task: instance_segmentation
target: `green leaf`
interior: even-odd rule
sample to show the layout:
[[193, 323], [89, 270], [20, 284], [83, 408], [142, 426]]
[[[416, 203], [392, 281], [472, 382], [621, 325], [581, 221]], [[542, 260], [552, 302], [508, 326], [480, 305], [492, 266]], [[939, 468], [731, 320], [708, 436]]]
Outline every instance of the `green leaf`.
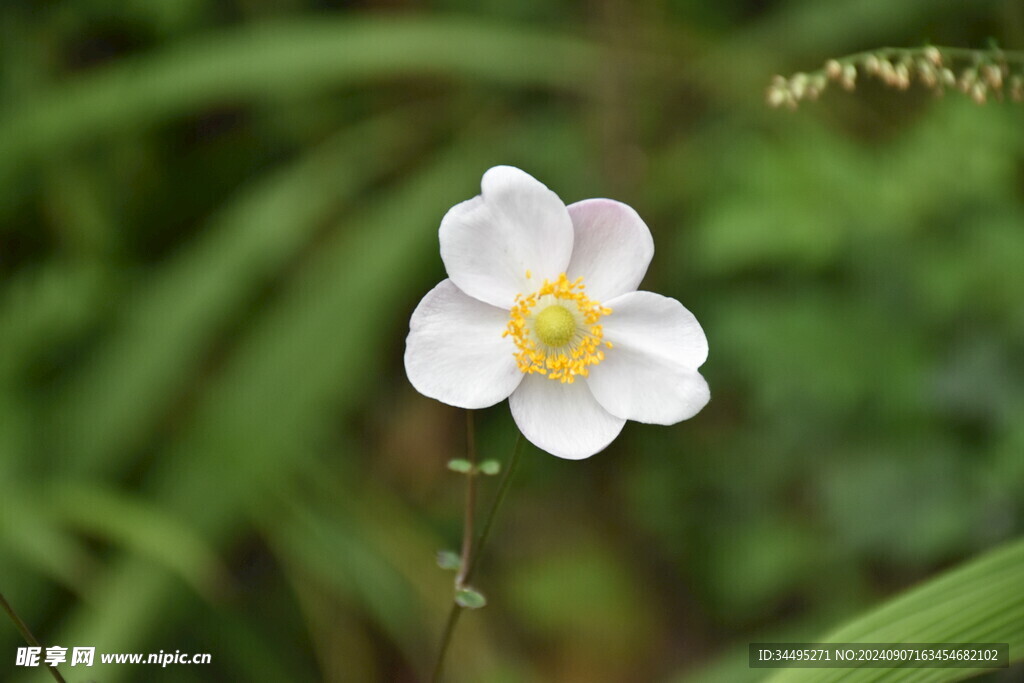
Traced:
[[[61, 426], [53, 446], [67, 460], [71, 473], [80, 476], [117, 472], [134, 445], [144, 441], [166, 409], [194, 379], [209, 348], [234, 310], [245, 307], [257, 291], [300, 251], [328, 215], [359, 198], [369, 183], [390, 170], [421, 144], [409, 140], [419, 111], [401, 110], [351, 126], [296, 161], [264, 175], [240, 191], [225, 208], [212, 217], [202, 235], [193, 240], [175, 259], [158, 270], [123, 304], [121, 326], [76, 374], [57, 398], [52, 414]], [[61, 303], [73, 299], [70, 295], [88, 288], [47, 285]], [[66, 302], [49, 317], [71, 318]], [[32, 300], [37, 309], [47, 302]], [[11, 322], [29, 326], [16, 317]]]
[[[901, 595], [857, 618], [828, 635], [820, 642], [957, 643], [974, 642], [1009, 643], [1011, 662], [1024, 658], [1024, 595], [1019, 588], [1024, 585], [1024, 538], [990, 552]], [[793, 683], [802, 681], [855, 683], [859, 681], [944, 681], [978, 674], [976, 669], [866, 669], [789, 669], [780, 671], [768, 680], [772, 683]]]
[[486, 460], [479, 465], [479, 471], [483, 474], [491, 476], [498, 474], [501, 470], [501, 466], [499, 462], [495, 460]]
[[447, 464], [448, 469], [452, 471], [465, 474], [471, 472], [473, 467], [469, 461], [464, 459], [452, 459]]
[[120, 131], [126, 126], [153, 122], [215, 103], [246, 98], [275, 98], [379, 78], [440, 75], [532, 86], [551, 86], [586, 95], [601, 62], [598, 48], [575, 37], [547, 32], [520, 30], [503, 23], [431, 18], [401, 17], [329, 20], [321, 17], [312, 20], [258, 24], [204, 39], [183, 42], [158, 54], [129, 60], [88, 75], [25, 102], [0, 119], [0, 139], [4, 139], [4, 153], [0, 158], [0, 179], [25, 162], [99, 134]]
[[484, 607], [487, 603], [486, 598], [479, 592], [471, 588], [462, 588], [456, 591], [455, 600], [457, 604], [464, 608], [471, 609], [478, 609]]
[[449, 550], [441, 550], [437, 552], [437, 565], [443, 569], [450, 570], [457, 570], [461, 564], [461, 560], [459, 556], [456, 552]]
[[0, 377], [17, 376], [42, 353], [88, 327], [96, 317], [101, 302], [108, 293], [104, 284], [102, 271], [91, 264], [71, 265], [49, 263], [39, 267], [28, 269], [8, 279], [0, 293]]
[[152, 560], [178, 575], [204, 597], [211, 598], [222, 592], [229, 582], [227, 569], [221, 563], [214, 550], [196, 531], [151, 503], [134, 498], [117, 491], [105, 489], [96, 484], [84, 484], [73, 482], [61, 482], [53, 486], [46, 498], [48, 514], [65, 525], [80, 529]]
[[86, 593], [88, 586], [88, 579], [96, 568], [96, 560], [84, 543], [63, 526], [55, 522], [41, 497], [34, 491], [26, 492], [11, 490], [4, 493], [4, 514], [0, 516], [0, 551], [6, 557], [15, 558], [26, 566], [78, 593]]

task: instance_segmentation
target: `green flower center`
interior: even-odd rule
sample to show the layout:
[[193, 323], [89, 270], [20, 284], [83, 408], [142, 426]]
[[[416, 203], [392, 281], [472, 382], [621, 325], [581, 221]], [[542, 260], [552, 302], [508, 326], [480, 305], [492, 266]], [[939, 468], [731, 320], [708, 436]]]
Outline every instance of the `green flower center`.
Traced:
[[537, 337], [547, 346], [557, 348], [565, 345], [575, 336], [577, 324], [576, 320], [568, 309], [560, 305], [555, 304], [549, 306], [537, 315], [533, 330]]

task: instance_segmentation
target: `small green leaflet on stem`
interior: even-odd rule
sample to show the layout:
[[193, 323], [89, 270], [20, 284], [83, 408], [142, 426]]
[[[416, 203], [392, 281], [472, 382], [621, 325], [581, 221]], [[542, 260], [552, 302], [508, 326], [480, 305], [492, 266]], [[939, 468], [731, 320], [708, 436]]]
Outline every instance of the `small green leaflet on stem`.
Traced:
[[496, 460], [491, 459], [483, 461], [479, 466], [477, 470], [481, 473], [488, 476], [493, 476], [498, 474], [501, 470], [501, 464]]
[[475, 467], [468, 459], [451, 459], [447, 464], [447, 468], [452, 471], [461, 474], [472, 475], [481, 474], [491, 476], [499, 474], [501, 470], [501, 466], [499, 462], [495, 460], [487, 460]]
[[462, 587], [457, 590], [455, 596], [455, 602], [461, 607], [468, 609], [478, 609], [483, 607], [487, 604], [487, 600], [481, 592], [469, 587]]
[[470, 474], [473, 470], [473, 465], [469, 460], [463, 459], [452, 459], [447, 464], [448, 469], [454, 472], [465, 474]]
[[461, 562], [459, 555], [455, 552], [450, 550], [438, 550], [436, 557], [437, 563], [440, 568], [447, 570], [455, 570], [459, 569]]

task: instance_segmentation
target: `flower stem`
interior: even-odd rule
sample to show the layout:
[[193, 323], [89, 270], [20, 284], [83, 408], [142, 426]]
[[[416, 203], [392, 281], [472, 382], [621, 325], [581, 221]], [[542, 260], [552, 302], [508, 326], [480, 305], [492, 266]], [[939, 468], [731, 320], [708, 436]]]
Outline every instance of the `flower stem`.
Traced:
[[[457, 587], [465, 586], [470, 580], [489, 538], [496, 514], [508, 492], [513, 474], [518, 465], [524, 442], [522, 434], [518, 434], [508, 464], [501, 479], [497, 493], [484, 521], [480, 536], [476, 543], [466, 543], [465, 538], [471, 538], [471, 533], [465, 533], [459, 574], [457, 578]], [[436, 683], [440, 680], [446, 654], [449, 648], [455, 628], [464, 609], [458, 603], [453, 603], [446, 623], [431, 680]], [[471, 439], [470, 458], [475, 458], [475, 444], [472, 444], [472, 422], [468, 422], [469, 428], [468, 433]], [[468, 487], [473, 487], [474, 474], [470, 474]], [[467, 489], [467, 508], [472, 500]], [[472, 522], [468, 521], [467, 528], [471, 531]], [[467, 520], [471, 518], [471, 513], [467, 513]]]
[[[42, 649], [41, 645], [31, 632], [27, 625], [20, 617], [6, 599], [2, 593], [0, 593], [0, 605], [10, 618], [21, 635], [30, 646]], [[55, 666], [44, 666], [59, 683], [67, 683]]]
[[439, 683], [447, 650], [451, 642], [455, 627], [463, 610], [457, 603], [453, 603], [448, 615], [439, 650], [431, 678], [432, 683]]
[[469, 581], [488, 541], [496, 514], [508, 492], [513, 474], [518, 465], [525, 440], [521, 434], [517, 434], [508, 466], [501, 480], [493, 503], [484, 522], [482, 530], [467, 568], [465, 580]]
[[463, 537], [460, 566], [454, 582], [457, 589], [463, 587], [467, 581], [472, 554], [474, 538], [474, 524], [477, 474], [476, 470], [477, 460], [473, 415], [472, 410], [466, 410], [467, 459], [471, 465], [467, 477]]

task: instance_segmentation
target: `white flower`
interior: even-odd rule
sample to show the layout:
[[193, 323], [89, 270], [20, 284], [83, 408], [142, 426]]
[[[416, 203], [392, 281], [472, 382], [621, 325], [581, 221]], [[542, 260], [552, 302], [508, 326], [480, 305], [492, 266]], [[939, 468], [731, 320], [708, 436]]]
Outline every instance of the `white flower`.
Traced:
[[626, 420], [667, 425], [692, 417], [710, 401], [709, 387], [698, 371], [708, 355], [707, 339], [694, 316], [676, 300], [637, 289], [654, 254], [650, 231], [632, 207], [607, 199], [587, 199], [566, 207], [556, 194], [520, 169], [500, 165], [483, 174], [481, 195], [450, 208], [440, 224], [440, 251], [449, 276], [424, 297], [412, 315], [404, 362], [411, 383], [420, 393], [456, 407], [475, 409], [491, 406], [507, 398], [516, 424], [527, 439], [550, 454], [569, 459], [585, 459], [606, 447], [620, 432]]

